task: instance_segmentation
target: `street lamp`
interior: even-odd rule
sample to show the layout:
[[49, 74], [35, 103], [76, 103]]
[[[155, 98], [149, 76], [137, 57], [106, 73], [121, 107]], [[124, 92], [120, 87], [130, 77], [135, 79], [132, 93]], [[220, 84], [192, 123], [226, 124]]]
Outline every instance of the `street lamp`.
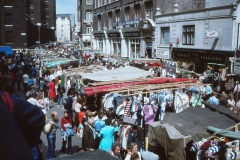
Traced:
[[41, 44], [40, 39], [40, 29], [41, 23], [37, 23], [39, 36], [39, 40], [38, 38], [39, 42], [38, 40], [39, 46]]

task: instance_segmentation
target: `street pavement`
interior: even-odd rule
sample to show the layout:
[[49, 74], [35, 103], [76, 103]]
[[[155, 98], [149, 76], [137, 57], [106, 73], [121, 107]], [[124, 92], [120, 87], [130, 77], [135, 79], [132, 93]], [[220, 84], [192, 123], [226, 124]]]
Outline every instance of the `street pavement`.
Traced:
[[[53, 111], [56, 111], [58, 114], [59, 122], [63, 116], [65, 109], [62, 109], [62, 107], [57, 107], [56, 103], [55, 105], [51, 104], [50, 105], [47, 115], [50, 116]], [[58, 156], [62, 156], [60, 152], [62, 144], [62, 140], [61, 133], [60, 129], [59, 129], [56, 134], [56, 145], [55, 156], [60, 157]], [[75, 134], [72, 138], [73, 153], [77, 153], [79, 149], [80, 146], [81, 148], [81, 140], [78, 136], [77, 138], [77, 134]], [[42, 132], [41, 137], [42, 142], [43, 140], [43, 158], [44, 160], [47, 159], [48, 142], [47, 141], [46, 134]], [[15, 94], [18, 94], [20, 98], [26, 99], [25, 98], [25, 94], [23, 90], [21, 91], [16, 91]], [[58, 123], [61, 124], [60, 122]], [[67, 148], [67, 143], [66, 146]], [[67, 157], [66, 158], [67, 160]]]

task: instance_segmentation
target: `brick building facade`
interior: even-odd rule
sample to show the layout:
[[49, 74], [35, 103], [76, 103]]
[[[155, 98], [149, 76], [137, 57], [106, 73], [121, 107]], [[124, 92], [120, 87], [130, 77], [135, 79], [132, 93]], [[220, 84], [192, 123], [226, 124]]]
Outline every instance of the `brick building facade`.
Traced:
[[[0, 26], [0, 45], [5, 45], [12, 46], [12, 48], [24, 48], [29, 47], [36, 44], [39, 39], [38, 27], [35, 23], [41, 23], [40, 31], [40, 35], [41, 43], [49, 43], [49, 41], [55, 41], [55, 32], [54, 30], [55, 26], [49, 26], [48, 24], [55, 25], [55, 21], [47, 24], [46, 25], [46, 13], [39, 15], [45, 15], [45, 17], [33, 17], [33, 10], [37, 10], [42, 11], [41, 5], [34, 5], [32, 0], [1, 0], [0, 3], [1, 12], [0, 21], [1, 21]], [[48, 1], [41, 1], [43, 4], [55, 1], [56, 0], [50, 0]], [[52, 7], [51, 10], [55, 10], [55, 3]], [[55, 16], [55, 11], [54, 14], [47, 16]]]

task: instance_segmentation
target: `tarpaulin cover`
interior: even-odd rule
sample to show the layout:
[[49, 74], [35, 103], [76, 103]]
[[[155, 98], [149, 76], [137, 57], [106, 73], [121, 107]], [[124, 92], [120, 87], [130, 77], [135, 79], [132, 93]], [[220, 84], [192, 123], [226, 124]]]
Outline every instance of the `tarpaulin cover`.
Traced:
[[232, 119], [237, 123], [239, 123], [240, 121], [240, 117], [237, 115], [235, 113], [224, 106], [220, 105], [214, 105], [206, 103], [204, 103], [206, 108], [209, 108], [214, 111], [218, 111], [219, 113], [223, 114]]
[[212, 111], [211, 109], [207, 108], [199, 108], [189, 107], [179, 113], [170, 113], [165, 115], [163, 122], [172, 125], [181, 133], [185, 135], [191, 135], [194, 142], [196, 142], [202, 140], [202, 138], [206, 138], [210, 136], [211, 136], [209, 132], [207, 132], [207, 126], [210, 126], [215, 127], [221, 129], [225, 129], [231, 126], [236, 123], [233, 119], [231, 119], [224, 115], [216, 111]]
[[151, 124], [150, 123], [148, 136], [149, 140], [149, 143], [155, 137], [164, 148], [165, 149], [165, 153], [167, 156], [169, 160], [185, 160], [186, 158], [186, 154], [184, 150], [184, 149], [189, 141], [190, 142], [192, 139], [192, 137], [181, 134], [174, 126], [167, 124], [163, 124], [159, 122], [155, 122]]
[[[88, 96], [92, 96], [98, 93], [106, 93], [114, 89], [118, 88], [118, 89], [130, 86], [145, 84], [154, 84], [169, 83], [180, 82], [189, 81], [189, 79], [187, 78], [155, 78], [155, 79], [140, 81], [124, 83], [108, 85], [92, 87], [88, 87], [84, 88], [84, 93]], [[195, 81], [196, 83], [196, 79], [192, 79], [193, 84]]]
[[129, 80], [139, 78], [144, 78], [150, 75], [152, 75], [153, 74], [149, 72], [141, 69], [139, 69], [135, 67], [129, 66], [125, 66], [127, 67], [118, 68], [111, 70], [105, 70], [92, 73], [80, 73], [82, 72], [78, 73], [82, 76], [83, 79], [87, 79], [95, 81], [106, 81], [123, 80]]
[[211, 126], [207, 126], [207, 130], [214, 132], [214, 134], [216, 134], [230, 138], [239, 139], [240, 139], [240, 132], [234, 132], [231, 130], [232, 131], [228, 131], [216, 128]]

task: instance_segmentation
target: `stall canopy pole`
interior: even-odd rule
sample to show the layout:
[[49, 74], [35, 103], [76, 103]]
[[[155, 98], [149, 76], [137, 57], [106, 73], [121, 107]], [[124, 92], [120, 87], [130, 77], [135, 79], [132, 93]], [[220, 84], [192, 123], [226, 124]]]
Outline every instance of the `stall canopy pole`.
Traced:
[[[146, 131], [145, 126], [145, 115], [143, 111], [143, 117], [142, 121], [143, 133], [144, 140], [143, 143], [143, 150], [146, 151], [146, 140], [145, 129]], [[144, 95], [142, 95], [142, 106], [143, 108], [145, 104], [144, 103]]]

